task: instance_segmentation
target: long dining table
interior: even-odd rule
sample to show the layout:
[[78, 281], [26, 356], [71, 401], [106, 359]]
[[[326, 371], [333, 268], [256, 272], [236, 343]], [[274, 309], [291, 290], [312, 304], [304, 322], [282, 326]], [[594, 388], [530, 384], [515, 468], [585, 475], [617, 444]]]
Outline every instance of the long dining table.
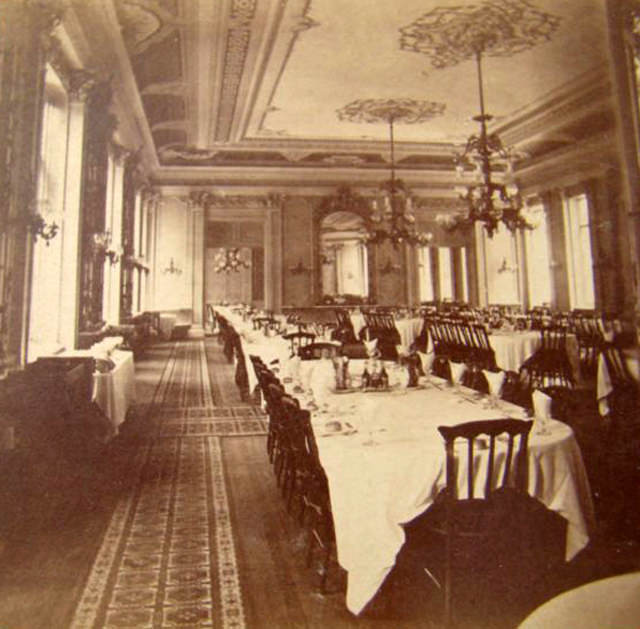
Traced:
[[[436, 427], [474, 420], [508, 417], [525, 418], [523, 408], [502, 401], [490, 400], [465, 387], [451, 387], [443, 380], [433, 377], [425, 378], [418, 388], [406, 388], [399, 366], [387, 362], [392, 390], [381, 392], [352, 390], [347, 393], [324, 393], [321, 399], [310, 399], [308, 391], [313, 388], [314, 371], [327, 370], [326, 360], [305, 361], [297, 375], [289, 371], [295, 363], [287, 360], [289, 346], [279, 337], [266, 337], [250, 330], [250, 325], [227, 308], [223, 312], [242, 335], [244, 353], [260, 356], [266, 364], [278, 365], [286, 387], [310, 409], [321, 462], [327, 475], [336, 536], [337, 560], [348, 573], [346, 606], [353, 614], [359, 614], [374, 596], [395, 564], [396, 556], [405, 541], [403, 525], [428, 509], [445, 483], [445, 450]], [[534, 429], [529, 442], [528, 492], [567, 521], [565, 559], [570, 560], [587, 544], [594, 525], [594, 513], [590, 490], [580, 450], [570, 426], [550, 419], [545, 434]], [[355, 381], [363, 366], [362, 361], [350, 361]], [[327, 430], [336, 420], [342, 428], [339, 432]], [[305, 394], [296, 393], [293, 388], [295, 384]]]
[[[405, 539], [402, 525], [410, 521], [427, 509], [445, 484], [445, 454], [443, 441], [437, 430], [438, 425], [451, 425], [466, 421], [504, 417], [525, 418], [522, 408], [500, 401], [495, 408], [469, 389], [448, 387], [443, 381], [432, 378], [426, 388], [410, 389], [399, 387], [389, 392], [329, 394], [312, 417], [321, 462], [328, 477], [335, 529], [338, 561], [348, 572], [346, 607], [355, 614], [360, 613], [375, 594], [395, 563], [395, 558]], [[534, 430], [529, 442], [528, 492], [567, 520], [566, 560], [570, 560], [587, 544], [594, 520], [591, 494], [580, 450], [570, 426], [550, 419], [543, 435]], [[326, 431], [327, 423], [336, 420], [349, 427], [337, 433]]]

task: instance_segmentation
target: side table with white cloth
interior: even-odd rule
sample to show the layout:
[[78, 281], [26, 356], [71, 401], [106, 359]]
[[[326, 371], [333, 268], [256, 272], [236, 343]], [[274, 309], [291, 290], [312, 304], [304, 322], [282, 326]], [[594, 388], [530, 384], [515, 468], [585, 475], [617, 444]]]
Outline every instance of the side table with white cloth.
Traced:
[[[445, 484], [445, 459], [443, 442], [437, 431], [437, 425], [451, 425], [470, 420], [489, 419], [501, 416], [522, 417], [522, 409], [502, 402], [491, 409], [469, 389], [465, 397], [440, 383], [425, 389], [397, 389], [389, 392], [337, 394], [326, 396], [319, 410], [312, 414], [320, 458], [328, 478], [336, 537], [337, 559], [348, 573], [347, 608], [358, 615], [376, 593], [395, 563], [396, 557], [405, 540], [402, 524], [410, 521], [428, 508]], [[550, 419], [548, 434], [531, 434], [529, 446], [529, 493], [567, 520], [566, 559], [570, 560], [587, 544], [593, 524], [593, 509], [590, 490], [580, 451], [570, 427]], [[329, 420], [346, 421], [357, 430], [343, 434], [325, 433], [323, 428]]]
[[99, 360], [111, 360], [114, 365], [108, 370], [102, 371], [96, 370], [93, 375], [93, 388], [92, 399], [100, 408], [109, 421], [111, 436], [117, 435], [120, 425], [125, 421], [128, 409], [135, 403], [135, 371], [133, 355], [132, 351], [116, 349], [112, 342], [107, 339], [87, 350], [70, 350], [64, 353], [63, 356], [91, 356]]

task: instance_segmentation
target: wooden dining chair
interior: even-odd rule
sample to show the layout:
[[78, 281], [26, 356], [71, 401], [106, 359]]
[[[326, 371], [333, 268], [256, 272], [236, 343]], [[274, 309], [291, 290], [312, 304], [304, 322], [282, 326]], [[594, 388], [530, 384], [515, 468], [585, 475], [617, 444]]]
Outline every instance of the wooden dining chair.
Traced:
[[609, 414], [605, 426], [605, 434], [599, 446], [604, 474], [604, 500], [607, 521], [617, 533], [631, 536], [637, 539], [640, 528], [637, 505], [640, 494], [640, 384], [630, 375], [624, 353], [614, 342], [603, 344], [600, 360], [604, 360], [613, 389], [608, 397]]
[[283, 338], [289, 341], [291, 356], [297, 355], [300, 349], [306, 345], [313, 343], [316, 337], [313, 333], [300, 330], [295, 332], [291, 332], [283, 335]]
[[301, 360], [316, 360], [325, 357], [330, 358], [334, 358], [341, 355], [341, 346], [335, 343], [327, 342], [313, 342], [303, 346], [298, 349], [298, 354]]
[[319, 459], [318, 450], [308, 410], [303, 410], [298, 415], [298, 425], [304, 440], [303, 451], [305, 472], [303, 484], [300, 491], [301, 501], [300, 521], [307, 528], [307, 566], [311, 566], [315, 549], [322, 550], [320, 570], [321, 577], [320, 586], [320, 593], [325, 594], [332, 555], [335, 549], [335, 532], [330, 500], [328, 481]]
[[444, 625], [450, 627], [454, 616], [453, 602], [454, 564], [463, 559], [491, 558], [499, 563], [508, 555], [511, 566], [519, 550], [515, 542], [506, 535], [515, 524], [527, 520], [517, 515], [531, 508], [531, 499], [527, 493], [527, 474], [528, 438], [533, 422], [508, 418], [467, 422], [452, 426], [439, 426], [438, 429], [444, 440], [446, 459], [446, 485], [428, 511], [417, 520], [420, 526], [426, 525], [429, 532], [444, 538], [444, 561], [442, 583], [444, 599]]

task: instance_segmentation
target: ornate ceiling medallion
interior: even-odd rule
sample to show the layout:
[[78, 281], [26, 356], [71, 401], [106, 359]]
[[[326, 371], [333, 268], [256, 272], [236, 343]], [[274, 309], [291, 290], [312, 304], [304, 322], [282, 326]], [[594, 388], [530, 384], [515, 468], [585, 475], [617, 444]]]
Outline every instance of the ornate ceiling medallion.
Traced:
[[407, 124], [414, 124], [421, 123], [443, 114], [446, 104], [429, 101], [420, 101], [406, 98], [404, 99], [360, 99], [346, 105], [337, 111], [337, 115], [340, 120], [361, 123], [373, 123], [397, 121]]
[[526, 0], [496, 0], [463, 7], [438, 7], [426, 13], [409, 25], [401, 28], [400, 49], [425, 54], [435, 68], [443, 68], [455, 65], [465, 60], [474, 58], [478, 51], [488, 56], [510, 56], [531, 48], [542, 41], [549, 40], [551, 35], [560, 26], [560, 18], [541, 11], [533, 6]]

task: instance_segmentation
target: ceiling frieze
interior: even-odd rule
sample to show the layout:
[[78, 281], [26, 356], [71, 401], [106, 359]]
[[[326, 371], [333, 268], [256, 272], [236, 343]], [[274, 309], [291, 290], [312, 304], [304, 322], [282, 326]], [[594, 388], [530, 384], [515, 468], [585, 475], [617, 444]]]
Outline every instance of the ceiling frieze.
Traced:
[[188, 198], [191, 203], [201, 206], [206, 210], [213, 208], [223, 209], [226, 208], [270, 208], [281, 207], [282, 203], [282, 196], [274, 193], [262, 195], [230, 195], [201, 190], [196, 190], [189, 193]]
[[228, 139], [236, 107], [238, 92], [240, 85], [251, 38], [251, 28], [256, 9], [256, 0], [232, 0], [232, 4], [229, 25], [226, 35], [226, 43], [224, 53], [224, 63], [221, 84], [221, 92], [216, 119], [215, 134], [215, 139], [224, 141]]

